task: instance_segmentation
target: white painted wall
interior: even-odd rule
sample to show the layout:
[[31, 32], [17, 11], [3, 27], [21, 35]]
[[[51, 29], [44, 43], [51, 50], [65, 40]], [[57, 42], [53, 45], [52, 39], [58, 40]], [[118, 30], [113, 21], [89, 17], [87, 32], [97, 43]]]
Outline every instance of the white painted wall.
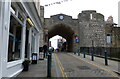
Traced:
[[2, 71], [1, 73], [2, 68], [1, 61], [2, 63], [1, 59], [2, 55], [1, 57], [2, 53], [2, 2], [0, 0], [0, 39], [1, 37], [0, 42], [0, 79], [1, 79], [2, 75]]
[[[26, 22], [24, 22], [22, 30], [22, 47], [21, 51], [22, 49], [21, 54], [22, 52], [21, 57], [21, 59], [19, 60], [14, 61], [10, 62], [7, 62], [8, 58], [7, 60], [8, 56], [8, 43], [9, 45], [8, 41], [9, 39], [9, 35], [10, 19], [10, 12], [11, 0], [6, 0], [6, 1], [5, 3], [1, 2], [3, 3], [0, 2], [0, 78], [3, 77], [11, 77], [15, 76], [21, 72], [22, 70], [22, 65], [21, 63], [23, 62], [25, 53], [25, 43], [26, 27]], [[39, 54], [39, 36], [38, 34], [35, 38], [36, 43], [35, 44], [35, 52], [38, 52]], [[30, 30], [29, 38], [30, 48], [31, 46], [31, 37], [32, 33], [31, 32], [31, 28]], [[31, 58], [31, 51], [30, 52], [29, 56], [30, 55]], [[30, 49], [31, 50], [31, 47]]]
[[[35, 39], [31, 41], [34, 43], [32, 54], [33, 53], [37, 53], [37, 56], [40, 56], [39, 55], [39, 41], [38, 32], [39, 31], [35, 30], [35, 28], [32, 28], [32, 32], [33, 30], [32, 35], [35, 35], [31, 37]], [[40, 57], [38, 57], [36, 57], [38, 58]]]
[[18, 74], [22, 71], [22, 63], [24, 59], [25, 51], [25, 42], [26, 28], [26, 21], [24, 21], [24, 23], [22, 27], [23, 27], [22, 30], [22, 38], [21, 42], [22, 40], [21, 48], [22, 46], [21, 51], [21, 59], [19, 60], [8, 62], [7, 61], [7, 65], [6, 72], [10, 72], [8, 73], [6, 73], [5, 76], [10, 77], [16, 76]]
[[39, 42], [40, 39], [39, 32], [36, 36], [36, 49], [35, 50], [37, 54], [37, 59], [39, 59], [39, 44], [40, 40]]
[[23, 60], [16, 60], [18, 61], [14, 61], [7, 63], [6, 74], [5, 72], [5, 77], [13, 77], [20, 73], [22, 70], [22, 63], [21, 65], [22, 61]]
[[44, 43], [43, 38], [43, 31], [40, 31], [39, 36], [40, 34], [39, 46], [42, 47]]
[[3, 40], [3, 42], [2, 40], [3, 43], [2, 48], [3, 46], [2, 50], [3, 48], [2, 54], [2, 58], [1, 56], [2, 60], [2, 77], [6, 77], [7, 75], [6, 74], [10, 72], [7, 72], [7, 64], [8, 50], [8, 43], [9, 33], [9, 29], [10, 15], [10, 9], [11, 3], [9, 1], [11, 0], [5, 0], [8, 2], [4, 2], [2, 3], [3, 5], [3, 9], [2, 7], [3, 10], [2, 11], [3, 15], [2, 13], [3, 19], [2, 17], [3, 22], [2, 27], [3, 25], [3, 30], [2, 28], [3, 34], [3, 38], [2, 36]]
[[21, 39], [22, 43], [22, 52], [21, 50], [22, 56], [21, 55], [22, 58], [22, 62], [24, 60], [25, 54], [25, 45], [26, 33], [26, 20], [25, 20], [23, 25], [22, 32], [22, 41]]
[[1, 57], [2, 61], [1, 59], [2, 64], [1, 62], [2, 66], [1, 70], [2, 68], [2, 77], [11, 77], [15, 76], [22, 71], [22, 64], [21, 64], [24, 59], [25, 45], [25, 32], [26, 34], [25, 29], [25, 24], [26, 26], [25, 22], [24, 22], [22, 30], [22, 50], [21, 48], [22, 52], [21, 50], [22, 55], [21, 53], [21, 59], [16, 61], [8, 62], [7, 63], [8, 53], [8, 47], [9, 33], [10, 19], [10, 7], [11, 5], [10, 0], [6, 1], [8, 2], [2, 3], [4, 4], [2, 10], [3, 8], [3, 13], [2, 17], [3, 15], [2, 21], [3, 19], [3, 26], [2, 24], [3, 28], [2, 30], [3, 32], [3, 39], [5, 39], [1, 42], [3, 42], [3, 47], [2, 45], [3, 48], [1, 49], [3, 49]]
[[118, 25], [120, 28], [120, 0], [118, 3]]

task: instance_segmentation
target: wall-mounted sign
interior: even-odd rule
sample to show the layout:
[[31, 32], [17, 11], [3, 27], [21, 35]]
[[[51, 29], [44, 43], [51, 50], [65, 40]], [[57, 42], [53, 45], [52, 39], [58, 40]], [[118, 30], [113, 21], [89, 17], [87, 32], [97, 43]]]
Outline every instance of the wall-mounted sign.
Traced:
[[79, 41], [79, 39], [77, 35], [75, 38], [75, 42], [78, 43]]

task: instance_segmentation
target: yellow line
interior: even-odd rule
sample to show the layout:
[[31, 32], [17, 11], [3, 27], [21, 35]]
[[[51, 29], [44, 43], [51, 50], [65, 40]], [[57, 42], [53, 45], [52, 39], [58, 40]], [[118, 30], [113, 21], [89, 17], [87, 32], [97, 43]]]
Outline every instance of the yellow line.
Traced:
[[62, 77], [64, 77], [64, 75], [62, 67], [60, 66], [58, 58], [56, 54], [55, 55], [56, 59], [61, 72], [62, 73]]
[[56, 54], [55, 54], [59, 67], [61, 71], [63, 77], [67, 77], [66, 72], [65, 74], [64, 69], [59, 59]]
[[118, 77], [118, 75], [112, 71], [105, 68], [99, 66], [95, 64], [89, 62], [85, 60], [75, 56], [71, 54], [68, 54], [76, 58], [81, 60], [90, 64], [103, 70], [108, 72], [114, 77]]
[[59, 66], [60, 70], [62, 74], [62, 77], [66, 77], [67, 79], [67, 75], [64, 71], [64, 69], [59, 59], [55, 53], [55, 55], [56, 59]]

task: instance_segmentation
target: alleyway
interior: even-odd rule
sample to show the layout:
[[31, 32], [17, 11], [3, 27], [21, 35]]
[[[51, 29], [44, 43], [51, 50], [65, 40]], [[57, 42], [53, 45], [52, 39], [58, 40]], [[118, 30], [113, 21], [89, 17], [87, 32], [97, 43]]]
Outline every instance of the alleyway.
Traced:
[[[89, 61], [88, 58], [86, 58], [86, 59], [81, 56], [78, 56], [71, 53], [67, 53], [66, 52], [62, 53], [53, 53], [52, 58], [52, 77], [83, 77], [81, 78], [86, 77], [91, 77], [95, 78], [100, 77], [98, 78], [103, 79], [109, 77], [109, 79], [119, 79], [114, 77], [118, 77], [118, 75], [114, 72], [113, 72], [107, 68], [101, 65], [97, 64], [95, 64], [96, 62], [97, 60], [98, 62], [97, 57], [95, 63]], [[23, 72], [17, 77], [46, 77], [47, 75], [47, 59], [43, 60], [39, 60], [38, 63], [39, 64], [33, 65], [30, 66], [30, 70], [27, 72]], [[113, 66], [108, 66], [111, 67], [115, 67], [115, 65], [116, 64], [118, 64], [114, 62], [113, 64], [114, 64]], [[111, 62], [111, 61], [112, 60], [108, 61]], [[100, 58], [99, 61], [101, 60]], [[86, 56], [88, 57], [90, 56]]]

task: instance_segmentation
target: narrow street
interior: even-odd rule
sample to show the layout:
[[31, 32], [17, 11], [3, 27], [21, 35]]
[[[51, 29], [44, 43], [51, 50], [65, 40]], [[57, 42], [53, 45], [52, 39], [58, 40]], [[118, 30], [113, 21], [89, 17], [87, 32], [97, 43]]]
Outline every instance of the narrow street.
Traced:
[[[109, 70], [96, 65], [89, 62], [83, 59], [77, 57], [70, 53], [62, 52], [64, 53], [54, 53], [53, 56], [53, 70], [56, 70], [56, 75], [53, 71], [53, 76], [56, 77], [103, 77], [101, 78], [106, 77], [106, 78], [109, 77], [111, 79], [115, 79], [112, 77], [118, 77], [116, 76], [118, 75], [113, 72]], [[61, 76], [60, 74], [61, 72]]]
[[120, 77], [120, 15], [118, 16], [116, 15], [120, 14], [120, 0], [108, 0], [110, 1], [104, 0], [105, 1], [98, 0], [100, 1], [92, 0], [94, 1], [88, 0], [84, 1], [78, 0], [0, 0], [0, 79], [9, 79], [13, 78], [13, 79], [17, 77], [18, 79], [29, 78], [41, 79], [45, 78], [75, 78], [100, 79], [119, 79]]
[[[95, 60], [95, 61], [88, 60], [87, 57], [90, 57], [88, 56], [85, 57], [87, 58], [83, 58], [81, 54], [81, 56], [74, 55], [73, 53], [61, 52], [56, 52], [58, 53], [53, 53], [52, 56], [52, 64], [51, 69], [52, 67], [51, 74], [51, 78], [61, 78], [59, 77], [66, 78], [81, 78], [90, 79], [88, 78], [95, 79], [107, 79], [105, 78], [110, 79], [119, 79], [120, 77], [120, 75], [117, 74], [108, 68], [106, 67], [110, 67], [114, 66], [116, 62], [115, 61], [111, 63], [110, 59], [109, 62], [109, 66], [104, 66], [100, 64], [101, 63], [96, 61], [98, 61], [96, 57]], [[40, 78], [46, 78], [47, 76], [47, 60], [46, 58], [43, 60], [38, 60], [38, 63], [36, 64], [30, 64], [30, 67], [28, 72], [24, 72], [20, 73], [17, 77], [23, 78], [27, 77]], [[99, 64], [94, 64], [97, 62]], [[101, 60], [99, 57], [99, 61]], [[113, 63], [114, 65], [112, 65]]]

